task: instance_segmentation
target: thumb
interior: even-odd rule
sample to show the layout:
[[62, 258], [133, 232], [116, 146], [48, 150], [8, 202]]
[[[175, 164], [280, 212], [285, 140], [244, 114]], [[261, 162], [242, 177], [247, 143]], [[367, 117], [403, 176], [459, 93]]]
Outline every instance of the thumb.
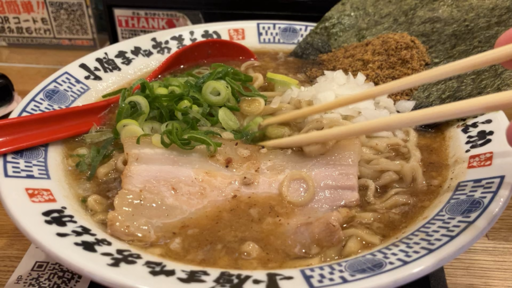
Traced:
[[[507, 45], [508, 44], [512, 44], [512, 29], [509, 29], [509, 30], [502, 34], [497, 40], [495, 44], [494, 48], [496, 48]], [[501, 65], [507, 69], [512, 69], [512, 60], [511, 60], [503, 63]]]
[[510, 146], [512, 146], [512, 124], [511, 122], [507, 128], [506, 133], [506, 135], [507, 141]]

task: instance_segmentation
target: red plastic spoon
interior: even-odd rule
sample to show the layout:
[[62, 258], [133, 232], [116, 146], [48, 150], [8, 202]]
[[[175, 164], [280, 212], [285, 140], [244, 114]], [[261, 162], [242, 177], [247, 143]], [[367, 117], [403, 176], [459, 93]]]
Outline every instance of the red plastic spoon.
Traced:
[[[84, 105], [31, 115], [13, 118], [0, 121], [0, 155], [11, 152], [51, 142], [86, 133], [90, 130], [94, 123], [98, 125], [103, 122], [106, 110], [113, 104], [119, 102], [119, 95], [106, 100]], [[173, 53], [158, 66], [146, 79], [150, 81], [163, 74], [180, 68], [187, 67], [206, 62], [244, 61], [256, 58], [255, 54], [242, 44], [230, 41], [218, 39], [209, 39], [191, 44]]]

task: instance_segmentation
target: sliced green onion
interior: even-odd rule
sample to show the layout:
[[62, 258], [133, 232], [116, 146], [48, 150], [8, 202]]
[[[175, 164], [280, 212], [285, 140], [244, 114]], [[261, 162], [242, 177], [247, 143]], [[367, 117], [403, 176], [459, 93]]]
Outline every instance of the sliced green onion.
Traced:
[[232, 94], [231, 86], [224, 80], [218, 80], [218, 82], [220, 82], [224, 84], [226, 88], [228, 94]]
[[175, 115], [179, 120], [182, 120], [183, 118], [182, 112], [188, 112], [189, 108], [190, 108], [192, 103], [189, 103], [191, 102], [187, 100], [183, 100], [176, 106]]
[[155, 90], [155, 94], [162, 95], [168, 94], [169, 92], [169, 90], [167, 88], [163, 87], [157, 87]]
[[141, 138], [144, 137], [149, 137], [153, 135], [146, 133], [139, 135], [136, 141], [136, 144], [139, 145], [140, 145]]
[[263, 118], [258, 116], [259, 117], [256, 117], [247, 124], [243, 129], [243, 130], [253, 132], [258, 130], [259, 125], [263, 120]]
[[142, 78], [134, 82], [131, 87], [126, 90], [127, 92], [126, 97], [128, 97], [132, 96], [132, 91], [139, 85], [140, 85], [140, 89], [138, 90], [142, 90], [144, 87], [148, 87], [147, 86], [143, 84], [148, 84], [148, 82], [147, 80]]
[[83, 137], [86, 143], [91, 144], [89, 143], [94, 143], [102, 141], [107, 139], [113, 136], [113, 134], [111, 130], [107, 130], [109, 131], [101, 131], [87, 134], [83, 135]]
[[164, 123], [163, 123], [161, 127], [161, 131], [164, 131], [170, 128], [174, 122], [175, 123], [178, 124], [182, 129], [183, 127], [184, 129], [185, 125], [183, 122], [179, 121], [169, 121]]
[[175, 78], [175, 79], [182, 83], [185, 83], [187, 81], [195, 81], [195, 79], [191, 77], [179, 77]]
[[[150, 136], [155, 146], [168, 148], [172, 145], [177, 145], [180, 149], [191, 150], [200, 145], [205, 145], [210, 153], [214, 153], [221, 144], [212, 140], [213, 135], [220, 136], [219, 134], [210, 130], [224, 128], [232, 134], [251, 140], [263, 133], [257, 130], [261, 118], [255, 119], [248, 119], [247, 125], [241, 125], [236, 117], [231, 111], [240, 111], [239, 102], [241, 96], [266, 98], [257, 89], [250, 85], [253, 77], [225, 64], [215, 63], [210, 66], [194, 71], [188, 71], [178, 76], [168, 76], [150, 83], [144, 79], [140, 79], [134, 82], [130, 88], [119, 90], [121, 94], [118, 111], [116, 115], [116, 128], [113, 132], [115, 137], [132, 137], [137, 136], [138, 142], [142, 137]], [[132, 89], [140, 85], [139, 89], [132, 95]], [[94, 131], [96, 134], [103, 131]], [[200, 131], [204, 129], [209, 131]]]
[[[165, 78], [164, 82], [170, 86], [182, 87], [182, 86], [186, 79], [187, 78], [180, 77], [182, 78], [178, 78], [168, 77], [170, 78]], [[183, 80], [184, 78], [185, 80]]]
[[218, 117], [221, 124], [227, 131], [231, 131], [239, 128], [240, 124], [238, 120], [234, 114], [227, 108], [223, 107], [219, 109], [219, 112]]
[[153, 144], [154, 145], [158, 147], [164, 148], [165, 147], [161, 144], [162, 140], [162, 136], [159, 134], [154, 134], [151, 139]]
[[150, 84], [153, 89], [155, 92], [155, 93], [159, 94], [156, 91], [157, 88], [162, 86], [164, 84], [160, 81], [156, 80], [154, 82], [153, 80]]
[[196, 118], [200, 120], [199, 121], [198, 126], [209, 127], [211, 126], [211, 123], [197, 112], [192, 110], [189, 113], [191, 116]]
[[153, 105], [155, 105], [157, 109], [156, 110], [159, 115], [160, 116], [156, 119], [160, 122], [166, 122], [170, 120], [170, 117], [169, 110], [166, 106], [166, 105], [160, 102], [157, 102]]
[[121, 120], [116, 126], [117, 131], [120, 133], [125, 129], [123, 128], [125, 128], [129, 126], [135, 126], [139, 127], [139, 123], [136, 121], [132, 119], [123, 119], [125, 120]]
[[170, 121], [163, 123], [160, 129], [162, 131], [166, 130], [169, 124], [173, 123], [171, 122], [176, 122], [174, 121]]
[[122, 88], [105, 94], [101, 97], [104, 98], [108, 98], [119, 95], [120, 94], [125, 90], [126, 90], [126, 88]]
[[206, 112], [205, 118], [210, 122], [212, 126], [217, 125], [219, 122], [218, 118], [218, 114], [219, 108], [217, 107], [211, 107], [207, 113]]
[[196, 98], [197, 100], [202, 102], [203, 101], [202, 98], [201, 93], [199, 91], [191, 90], [189, 95], [192, 99]]
[[192, 103], [187, 100], [185, 100], [181, 101], [177, 106], [177, 109], [183, 110], [187, 110], [191, 107]]
[[137, 136], [137, 137], [145, 133], [144, 132], [139, 126], [135, 126], [131, 125], [133, 126], [128, 126], [123, 129], [120, 134], [121, 138], [124, 138]]
[[148, 103], [147, 99], [142, 96], [132, 96], [127, 98], [125, 103], [136, 103], [140, 111], [143, 112], [141, 116], [138, 117], [138, 121], [139, 123], [143, 123], [147, 117], [149, 113], [150, 109], [149, 103]]
[[233, 94], [229, 94], [228, 99], [224, 105], [226, 107], [230, 110], [233, 111], [240, 111], [240, 106], [239, 108], [237, 100], [231, 95]]
[[148, 134], [157, 134], [161, 133], [161, 129], [162, 123], [152, 120], [147, 120], [149, 121], [145, 121], [142, 126], [143, 131]]
[[180, 122], [169, 123], [170, 128], [166, 129], [167, 130], [162, 131], [162, 145], [167, 148], [174, 144], [180, 148], [184, 150], [191, 150], [195, 148], [195, 146], [192, 141], [183, 137], [183, 130], [179, 123]]
[[[232, 88], [235, 91], [246, 97], [259, 97], [265, 99], [263, 100], [267, 100], [267, 97], [259, 92], [259, 91], [252, 86], [252, 85], [245, 83], [240, 84], [233, 80], [228, 77], [225, 80]], [[247, 92], [242, 88], [245, 87], [249, 88], [252, 92]]]
[[217, 152], [217, 148], [220, 147], [221, 143], [212, 140], [208, 137], [203, 135], [199, 135], [194, 133], [195, 134], [190, 134], [184, 135], [184, 138], [191, 140], [191, 141], [200, 143], [206, 146], [206, 148], [209, 154], [214, 154]]
[[203, 110], [196, 105], [192, 105], [191, 108], [192, 111], [197, 113], [201, 113], [202, 111]]
[[222, 106], [228, 99], [228, 95], [226, 87], [224, 83], [217, 81], [209, 81], [202, 87], [202, 97], [204, 101], [210, 105], [215, 106]]
[[179, 88], [174, 86], [170, 86], [168, 89], [169, 93], [172, 92], [178, 94], [182, 92], [182, 89]]

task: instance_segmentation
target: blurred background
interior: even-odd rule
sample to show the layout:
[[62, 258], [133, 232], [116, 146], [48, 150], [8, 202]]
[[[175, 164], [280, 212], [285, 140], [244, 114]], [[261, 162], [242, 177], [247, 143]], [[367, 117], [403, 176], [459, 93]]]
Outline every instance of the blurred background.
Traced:
[[222, 0], [178, 0], [170, 1], [148, 0], [142, 2], [134, 0], [0, 0], [0, 54], [0, 72], [5, 74], [11, 79], [18, 94], [23, 97], [42, 81], [62, 67], [91, 52], [107, 45], [157, 31], [190, 25], [213, 22], [260, 19], [265, 20], [271, 19], [318, 22], [324, 14], [339, 1], [333, 0], [260, 0], [257, 4], [244, 1]]

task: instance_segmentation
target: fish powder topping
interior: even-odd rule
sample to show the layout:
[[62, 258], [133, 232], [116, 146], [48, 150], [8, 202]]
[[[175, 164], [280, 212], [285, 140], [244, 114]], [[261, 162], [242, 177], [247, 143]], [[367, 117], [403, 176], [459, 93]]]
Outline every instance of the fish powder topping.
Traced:
[[[430, 64], [430, 59], [427, 52], [427, 48], [416, 38], [406, 33], [387, 33], [365, 41], [348, 45], [340, 48], [330, 53], [322, 54], [318, 56], [319, 67], [310, 68], [305, 72], [309, 78], [314, 79], [322, 75], [324, 70], [334, 71], [337, 70], [342, 70], [346, 73], [351, 72], [355, 77], [359, 71], [368, 78], [366, 80], [372, 82], [378, 85], [393, 81], [425, 70], [426, 65]], [[389, 95], [389, 97], [396, 101], [401, 100], [409, 100], [417, 88], [413, 88]]]

